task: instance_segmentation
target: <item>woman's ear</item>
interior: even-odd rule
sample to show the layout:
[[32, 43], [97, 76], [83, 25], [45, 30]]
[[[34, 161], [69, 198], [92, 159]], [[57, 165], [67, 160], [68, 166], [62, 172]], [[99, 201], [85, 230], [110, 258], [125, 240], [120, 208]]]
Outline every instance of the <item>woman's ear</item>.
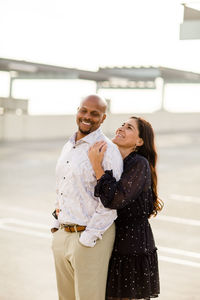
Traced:
[[142, 146], [144, 143], [143, 139], [141, 138], [139, 138], [137, 142], [137, 146]]

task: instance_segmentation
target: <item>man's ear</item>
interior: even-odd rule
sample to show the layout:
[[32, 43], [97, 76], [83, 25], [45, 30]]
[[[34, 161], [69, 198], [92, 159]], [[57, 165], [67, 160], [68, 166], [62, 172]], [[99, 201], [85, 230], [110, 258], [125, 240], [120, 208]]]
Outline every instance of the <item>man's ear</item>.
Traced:
[[102, 118], [101, 124], [102, 123], [103, 123], [106, 118], [106, 114], [104, 114]]

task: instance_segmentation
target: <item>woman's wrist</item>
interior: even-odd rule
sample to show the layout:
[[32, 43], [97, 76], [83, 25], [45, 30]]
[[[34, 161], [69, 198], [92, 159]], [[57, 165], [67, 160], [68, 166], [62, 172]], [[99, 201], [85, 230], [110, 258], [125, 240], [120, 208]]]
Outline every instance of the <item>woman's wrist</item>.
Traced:
[[101, 166], [97, 166], [99, 167], [95, 168], [95, 175], [97, 180], [99, 180], [105, 172], [104, 171], [102, 167]]

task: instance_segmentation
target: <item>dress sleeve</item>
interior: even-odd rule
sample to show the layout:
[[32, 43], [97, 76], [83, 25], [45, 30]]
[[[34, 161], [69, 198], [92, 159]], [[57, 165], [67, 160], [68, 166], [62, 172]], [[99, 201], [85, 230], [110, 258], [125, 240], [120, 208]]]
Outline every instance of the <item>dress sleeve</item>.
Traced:
[[149, 166], [147, 161], [142, 159], [137, 161], [132, 167], [127, 170], [124, 170], [119, 181], [114, 178], [112, 170], [106, 170], [104, 175], [99, 179], [95, 188], [95, 196], [100, 198], [103, 205], [107, 208], [116, 209], [120, 209], [124, 207], [134, 201], [141, 193], [145, 187], [145, 183], [147, 179], [150, 175], [150, 171]]

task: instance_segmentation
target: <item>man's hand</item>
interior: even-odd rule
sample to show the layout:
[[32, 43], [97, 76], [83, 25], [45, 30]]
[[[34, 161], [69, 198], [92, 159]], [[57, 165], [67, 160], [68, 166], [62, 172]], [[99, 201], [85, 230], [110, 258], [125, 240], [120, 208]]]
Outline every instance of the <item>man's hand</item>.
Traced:
[[53, 233], [57, 231], [59, 229], [57, 228], [51, 228], [51, 232]]

